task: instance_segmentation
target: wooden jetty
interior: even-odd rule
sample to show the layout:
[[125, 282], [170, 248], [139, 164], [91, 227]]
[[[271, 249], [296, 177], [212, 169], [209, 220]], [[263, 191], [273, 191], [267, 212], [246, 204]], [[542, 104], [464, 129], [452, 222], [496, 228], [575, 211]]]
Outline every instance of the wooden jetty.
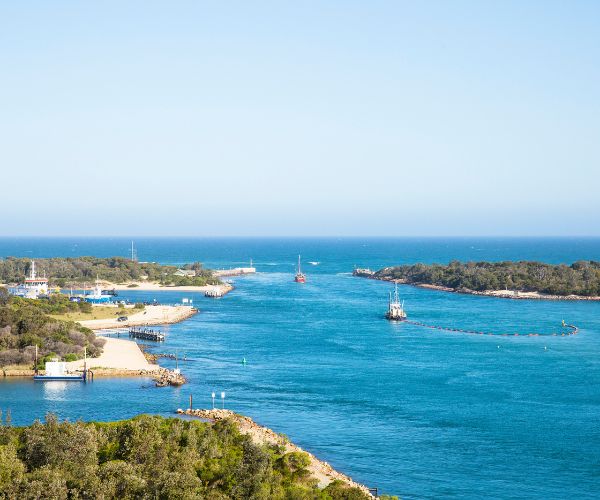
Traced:
[[163, 332], [143, 327], [131, 327], [129, 330], [129, 336], [133, 338], [155, 341], [160, 342], [165, 341], [165, 335]]

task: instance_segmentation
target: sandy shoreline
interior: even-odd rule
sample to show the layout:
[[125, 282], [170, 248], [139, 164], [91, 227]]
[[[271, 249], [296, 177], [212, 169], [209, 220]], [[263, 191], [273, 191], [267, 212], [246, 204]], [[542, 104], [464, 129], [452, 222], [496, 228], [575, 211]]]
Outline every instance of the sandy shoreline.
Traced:
[[[139, 346], [135, 341], [102, 336], [105, 340], [102, 354], [97, 358], [88, 358], [87, 363], [88, 368], [94, 372], [94, 376], [154, 376], [163, 369], [157, 364], [150, 363]], [[120, 328], [133, 326], [169, 324], [180, 322], [196, 314], [198, 310], [190, 306], [153, 306], [146, 306], [145, 310], [128, 316], [128, 321], [118, 322], [116, 318], [80, 321], [80, 325], [96, 330], [110, 328]], [[72, 371], [83, 369], [83, 359], [67, 363], [67, 368]]]
[[[150, 363], [146, 358], [136, 342], [129, 340], [107, 337], [103, 337], [105, 341], [102, 354], [96, 358], [87, 358], [87, 368], [92, 370], [95, 377], [134, 376], [141, 376], [154, 377], [162, 368], [157, 364]], [[3, 377], [31, 377], [35, 374], [34, 369], [20, 368], [2, 370]], [[79, 372], [83, 371], [84, 359], [65, 363], [68, 372]]]
[[115, 318], [88, 320], [78, 321], [83, 326], [95, 330], [111, 328], [121, 328], [135, 326], [170, 324], [180, 322], [196, 314], [198, 310], [191, 306], [177, 305], [178, 306], [147, 305], [144, 310], [127, 316], [128, 320], [120, 322]]
[[230, 284], [196, 286], [167, 286], [152, 282], [139, 281], [122, 284], [116, 284], [108, 282], [104, 282], [103, 285], [106, 289], [113, 289], [119, 291], [168, 291], [191, 292], [204, 293], [209, 290], [216, 288], [220, 289], [224, 295], [229, 292], [234, 288]]
[[510, 299], [517, 300], [541, 300], [564, 301], [600, 301], [600, 296], [588, 296], [568, 295], [564, 296], [545, 294], [538, 292], [525, 292], [510, 290], [494, 290], [478, 291], [467, 289], [455, 289], [436, 285], [422, 284], [402, 283], [409, 285], [418, 287], [454, 293]]
[[[102, 337], [105, 341], [102, 354], [96, 358], [87, 358], [87, 367], [93, 371], [95, 376], [117, 377], [126, 376], [154, 376], [163, 369], [157, 364], [150, 363], [138, 345], [135, 341], [108, 337]], [[146, 306], [145, 310], [129, 316], [129, 321], [119, 322], [115, 318], [79, 321], [81, 325], [94, 330], [110, 328], [122, 328], [132, 326], [169, 324], [182, 321], [197, 313], [197, 309], [190, 306]], [[2, 371], [4, 377], [32, 377], [34, 373], [33, 369], [15, 368]], [[81, 359], [76, 361], [68, 362], [66, 366], [68, 371], [82, 371], [84, 361]]]
[[385, 278], [379, 277], [369, 274], [355, 274], [355, 276], [382, 281], [396, 282], [400, 284], [439, 291], [472, 295], [493, 297], [500, 298], [518, 300], [542, 300], [565, 301], [600, 301], [600, 296], [590, 296], [568, 295], [565, 296], [546, 294], [538, 292], [524, 292], [512, 290], [494, 290], [478, 291], [467, 289], [459, 289], [424, 283], [410, 283], [401, 279], [395, 280], [392, 278]]
[[[100, 369], [107, 369], [131, 372], [131, 371], [138, 372], [142, 371], [147, 372], [154, 372], [160, 369], [159, 365], [149, 363], [136, 342], [117, 338], [104, 337], [105, 341], [103, 352], [98, 358], [87, 358], [87, 367], [93, 371]], [[83, 370], [84, 359], [66, 363], [67, 369], [71, 371]]]
[[195, 416], [215, 421], [227, 418], [232, 419], [238, 426], [241, 433], [249, 435], [256, 444], [277, 444], [285, 447], [286, 453], [293, 452], [300, 452], [305, 453], [309, 456], [310, 462], [308, 469], [313, 477], [317, 478], [320, 488], [324, 488], [334, 480], [339, 480], [352, 487], [359, 488], [366, 494], [374, 498], [369, 491], [367, 487], [354, 481], [348, 476], [333, 469], [330, 464], [315, 457], [315, 456], [292, 443], [286, 438], [268, 428], [261, 426], [255, 422], [249, 417], [237, 414], [229, 410], [218, 409], [208, 410], [197, 409], [193, 410], [188, 409], [186, 410], [178, 409], [176, 413]]

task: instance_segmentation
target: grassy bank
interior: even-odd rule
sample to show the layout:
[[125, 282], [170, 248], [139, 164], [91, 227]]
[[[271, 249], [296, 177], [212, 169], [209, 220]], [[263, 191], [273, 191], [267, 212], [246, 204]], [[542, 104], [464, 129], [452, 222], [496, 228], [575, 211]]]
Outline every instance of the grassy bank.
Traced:
[[110, 319], [135, 313], [143, 312], [145, 309], [144, 307], [128, 308], [122, 308], [107, 306], [93, 306], [89, 312], [79, 311], [71, 311], [60, 314], [53, 314], [50, 316], [58, 320], [79, 322], [83, 321], [99, 319]]

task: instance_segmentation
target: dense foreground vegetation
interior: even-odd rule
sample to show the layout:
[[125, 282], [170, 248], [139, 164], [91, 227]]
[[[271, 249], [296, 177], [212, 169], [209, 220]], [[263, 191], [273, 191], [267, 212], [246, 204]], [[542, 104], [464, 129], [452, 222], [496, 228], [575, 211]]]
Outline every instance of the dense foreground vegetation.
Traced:
[[92, 331], [73, 322], [62, 321], [51, 318], [48, 314], [62, 314], [75, 311], [85, 312], [91, 309], [91, 304], [70, 302], [66, 296], [56, 294], [47, 299], [34, 300], [10, 296], [4, 287], [0, 287], [0, 367], [11, 365], [28, 365], [33, 367], [35, 356], [35, 346], [38, 345], [38, 365], [41, 369], [46, 360], [56, 357], [69, 361], [82, 358], [85, 346], [89, 356], [98, 356], [102, 351], [103, 339], [97, 338]]
[[478, 291], [501, 290], [505, 289], [526, 292], [536, 291], [542, 293], [564, 296], [573, 294], [583, 296], [600, 296], [600, 261], [579, 261], [569, 265], [554, 265], [537, 262], [524, 261], [514, 262], [471, 262], [463, 263], [454, 261], [447, 265], [435, 264], [431, 265], [417, 264], [385, 268], [375, 273], [374, 277], [382, 279], [399, 279], [411, 284], [429, 284], [447, 287], [457, 290], [461, 289]]
[[321, 490], [307, 469], [308, 457], [300, 452], [287, 453], [279, 446], [255, 445], [248, 436], [240, 434], [234, 423], [224, 419], [214, 424], [150, 416], [140, 416], [130, 420], [108, 423], [59, 422], [55, 416], [48, 414], [45, 424], [37, 422], [25, 428], [0, 427], [0, 498], [39, 499], [212, 499], [334, 499], [357, 500], [367, 498], [361, 491], [336, 482]]
[[[177, 267], [163, 265], [156, 263], [137, 262], [121, 257], [104, 258], [88, 257], [77, 257], [75, 258], [53, 258], [36, 260], [36, 268], [39, 274], [45, 273], [49, 279], [51, 286], [65, 286], [81, 284], [85, 282], [91, 283], [97, 278], [114, 283], [121, 283], [144, 280], [169, 285], [194, 285], [219, 284], [219, 280], [213, 276], [211, 271], [203, 268], [202, 264], [198, 262], [184, 266], [185, 269], [195, 271], [195, 276], [176, 276]], [[25, 258], [8, 257], [0, 262], [0, 283], [21, 283], [29, 271], [32, 260]]]

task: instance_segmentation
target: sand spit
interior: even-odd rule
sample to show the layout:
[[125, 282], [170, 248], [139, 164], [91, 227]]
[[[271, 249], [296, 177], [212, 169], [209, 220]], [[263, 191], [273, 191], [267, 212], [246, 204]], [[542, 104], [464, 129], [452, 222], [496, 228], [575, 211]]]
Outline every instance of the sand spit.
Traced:
[[[136, 376], [143, 376], [154, 377], [163, 369], [159, 365], [150, 363], [146, 358], [136, 342], [128, 340], [114, 338], [104, 337], [105, 343], [103, 347], [103, 353], [97, 358], [87, 358], [87, 368], [92, 370], [95, 377]], [[5, 369], [2, 376], [29, 377], [33, 377], [34, 373], [34, 369]], [[79, 360], [66, 363], [66, 367], [69, 372], [79, 372], [83, 371], [84, 359]]]
[[[149, 363], [137, 343], [133, 341], [115, 338], [105, 337], [105, 343], [103, 348], [103, 352], [98, 358], [87, 358], [87, 367], [96, 373], [105, 369], [111, 370], [114, 375], [115, 370], [130, 372], [145, 372], [152, 373], [161, 368], [158, 365]], [[75, 361], [67, 362], [67, 368], [71, 371], [83, 370], [84, 359]]]
[[156, 325], [178, 323], [196, 314], [198, 310], [191, 306], [187, 306], [179, 305], [175, 306], [157, 305], [149, 305], [142, 311], [127, 316], [128, 320], [120, 322], [115, 318], [88, 320], [78, 322], [83, 326], [95, 330], [110, 328], [119, 328], [133, 326]]
[[160, 285], [159, 283], [143, 281], [134, 281], [121, 284], [116, 284], [108, 282], [103, 282], [103, 288], [108, 289], [113, 289], [119, 291], [161, 291], [168, 291], [191, 292], [204, 293], [215, 288], [219, 288], [224, 295], [234, 289], [232, 285], [228, 284], [197, 286], [170, 286]]
[[330, 483], [335, 480], [339, 480], [353, 487], [357, 487], [370, 496], [374, 498], [369, 491], [367, 487], [354, 481], [349, 477], [333, 469], [330, 464], [316, 458], [315, 456], [292, 443], [284, 436], [280, 435], [268, 428], [259, 425], [250, 418], [242, 415], [237, 414], [229, 410], [219, 409], [205, 410], [201, 409], [187, 410], [178, 409], [177, 413], [199, 417], [214, 421], [229, 418], [236, 422], [241, 432], [250, 436], [255, 443], [260, 444], [275, 444], [284, 446], [287, 452], [302, 452], [307, 454], [310, 459], [310, 464], [308, 468], [311, 473], [319, 482], [319, 487], [324, 488]]

